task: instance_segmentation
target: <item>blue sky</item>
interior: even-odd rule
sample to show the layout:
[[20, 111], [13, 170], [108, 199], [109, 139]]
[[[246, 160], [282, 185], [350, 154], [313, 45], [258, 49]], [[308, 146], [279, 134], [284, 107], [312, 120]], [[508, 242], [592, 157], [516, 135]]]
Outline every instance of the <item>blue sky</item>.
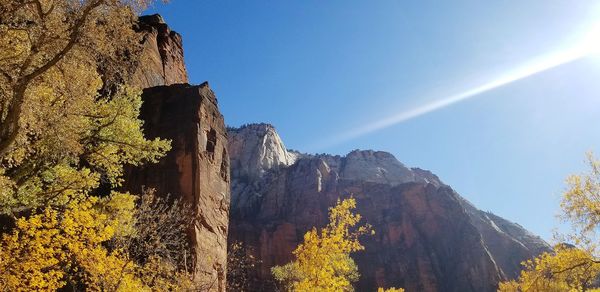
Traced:
[[216, 93], [227, 124], [234, 126], [252, 122], [267, 122], [275, 125], [288, 147], [306, 152], [344, 154], [353, 149], [371, 149], [389, 151], [405, 164], [431, 170], [477, 206], [516, 222], [547, 239], [558, 222], [555, 218], [566, 175], [585, 170], [585, 151], [594, 150], [600, 155], [600, 58], [587, 57], [554, 68], [481, 94], [476, 97], [353, 139], [331, 144], [331, 137], [368, 125], [378, 120], [480, 85], [546, 54], [563, 51], [591, 32], [600, 18], [600, 4], [593, 1], [352, 1], [348, 0], [248, 1], [219, 0], [213, 1], [172, 0], [168, 5], [158, 5], [148, 13], [160, 12], [172, 28], [182, 34], [187, 68], [192, 83], [208, 81]]

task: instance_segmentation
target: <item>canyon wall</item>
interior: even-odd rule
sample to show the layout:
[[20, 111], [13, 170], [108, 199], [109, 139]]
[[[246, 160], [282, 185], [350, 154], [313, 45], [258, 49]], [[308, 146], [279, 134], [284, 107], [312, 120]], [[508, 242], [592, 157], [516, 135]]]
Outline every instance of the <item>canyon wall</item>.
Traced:
[[287, 263], [293, 259], [291, 252], [302, 239], [303, 234], [312, 227], [326, 225], [328, 208], [335, 204], [337, 199], [352, 196], [357, 200], [357, 211], [376, 231], [375, 236], [366, 236], [362, 239], [367, 250], [354, 254], [361, 276], [356, 286], [358, 291], [375, 291], [377, 287], [403, 287], [410, 291], [495, 291], [500, 280], [516, 276], [520, 270], [519, 263], [549, 249], [545, 242], [518, 226], [492, 214], [479, 211], [429, 171], [407, 168], [389, 153], [376, 151], [353, 151], [346, 156], [308, 155], [287, 151], [273, 127], [264, 123], [229, 130], [231, 162], [252, 160], [242, 171], [232, 170], [232, 198], [229, 242], [243, 242], [260, 261], [256, 275], [255, 290], [270, 290], [270, 267]]
[[158, 137], [171, 140], [172, 150], [156, 164], [151, 164], [140, 167], [130, 167], [125, 176], [125, 188], [135, 193], [141, 193], [143, 187], [156, 189], [158, 195], [180, 198], [192, 206], [195, 216], [189, 235], [192, 245], [194, 260], [194, 280], [206, 291], [225, 291], [226, 277], [227, 243], [230, 192], [229, 159], [227, 148], [227, 133], [223, 117], [220, 113], [215, 95], [206, 82], [200, 85], [189, 85], [185, 66], [183, 62], [183, 50], [180, 36], [169, 29], [159, 15], [140, 17], [140, 26], [144, 35], [143, 51], [140, 61], [131, 82], [143, 89], [141, 114], [140, 118], [144, 121], [144, 134], [151, 139]]
[[198, 86], [189, 85], [184, 61], [181, 37], [169, 29], [159, 15], [140, 17], [140, 31], [144, 33], [143, 56], [132, 78], [133, 83], [144, 89], [141, 117], [144, 121], [144, 131], [149, 138], [160, 137], [172, 140], [173, 150], [157, 164], [128, 169], [125, 188], [140, 193], [142, 186], [155, 188], [160, 193], [182, 198], [193, 206], [197, 216], [190, 232], [195, 258], [195, 279], [210, 291], [225, 291], [227, 243], [242, 241], [260, 262], [254, 271], [253, 291], [269, 291], [273, 289], [270, 267], [292, 261], [292, 253], [306, 231], [315, 226], [323, 226], [327, 220], [327, 211], [338, 199], [353, 196], [357, 201], [357, 211], [376, 229], [376, 235], [363, 238], [366, 250], [353, 255], [362, 274], [356, 286], [358, 291], [373, 291], [378, 287], [403, 287], [410, 291], [495, 291], [499, 281], [517, 276], [520, 270], [520, 262], [550, 249], [547, 244], [518, 225], [490, 213], [479, 210], [429, 171], [406, 167], [389, 153], [377, 151], [353, 151], [345, 156], [310, 155], [288, 150], [273, 127], [267, 124], [255, 124], [227, 130], [215, 96], [206, 83]]
[[187, 70], [184, 63], [183, 45], [181, 36], [176, 32], [171, 30], [160, 15], [156, 14], [139, 17], [138, 30], [143, 35], [142, 50], [141, 56], [138, 60], [139, 64], [134, 72], [130, 82], [142, 88], [183, 83], [188, 83]]

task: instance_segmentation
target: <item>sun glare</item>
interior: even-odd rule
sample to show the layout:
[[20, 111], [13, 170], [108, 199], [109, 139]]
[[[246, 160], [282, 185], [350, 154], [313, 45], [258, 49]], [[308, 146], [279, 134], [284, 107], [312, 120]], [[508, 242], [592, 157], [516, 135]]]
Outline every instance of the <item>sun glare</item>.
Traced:
[[515, 67], [514, 69], [505, 73], [478, 86], [457, 93], [441, 96], [433, 101], [412, 108], [400, 110], [397, 114], [373, 121], [361, 127], [353, 129], [335, 137], [318, 146], [320, 148], [332, 146], [412, 119], [449, 106], [462, 101], [480, 96], [484, 93], [526, 78], [553, 68], [584, 58], [590, 57], [600, 62], [600, 21], [592, 26], [592, 28], [585, 33], [579, 41], [575, 41], [571, 46], [534, 58], [528, 62]]
[[595, 59], [600, 61], [600, 21], [594, 25], [592, 27], [585, 36], [581, 44], [582, 48], [587, 56]]

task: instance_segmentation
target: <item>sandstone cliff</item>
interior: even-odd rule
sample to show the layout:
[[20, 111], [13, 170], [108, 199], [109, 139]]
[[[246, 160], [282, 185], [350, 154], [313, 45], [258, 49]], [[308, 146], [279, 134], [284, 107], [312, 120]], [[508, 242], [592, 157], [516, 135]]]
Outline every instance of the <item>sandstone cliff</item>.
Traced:
[[132, 77], [132, 83], [142, 88], [183, 83], [188, 83], [187, 71], [184, 63], [182, 39], [180, 35], [169, 28], [160, 15], [157, 14], [153, 15], [143, 16], [139, 18], [139, 30], [143, 35], [143, 37], [141, 57]]
[[232, 177], [236, 178], [232, 183], [232, 199], [233, 205], [245, 205], [249, 202], [240, 202], [240, 200], [254, 199], [254, 196], [247, 196], [241, 197], [236, 195], [249, 192], [252, 187], [249, 183], [259, 182], [259, 181], [267, 171], [271, 171], [291, 165], [298, 159], [297, 154], [288, 151], [272, 126], [267, 124], [254, 124], [248, 126], [243, 129], [243, 133], [238, 133], [236, 129], [229, 128], [230, 135], [228, 141], [228, 148], [230, 152]]
[[227, 237], [230, 196], [229, 160], [227, 148], [227, 135], [223, 117], [219, 111], [216, 97], [206, 82], [198, 86], [187, 84], [187, 75], [183, 60], [183, 50], [180, 36], [169, 29], [160, 16], [154, 15], [139, 18], [144, 38], [142, 57], [131, 82], [143, 88], [141, 118], [144, 122], [144, 133], [149, 138], [159, 137], [171, 140], [172, 150], [156, 164], [129, 168], [125, 176], [125, 188], [136, 193], [141, 193], [142, 187], [155, 188], [158, 194], [181, 198], [192, 206], [195, 216], [189, 235], [192, 244], [194, 259], [194, 280], [208, 291], [224, 291], [226, 280]]
[[[405, 166], [388, 153], [373, 151], [354, 151], [345, 156], [307, 155], [287, 150], [274, 128], [267, 123], [226, 130], [214, 94], [205, 83], [197, 87], [188, 84], [180, 36], [168, 28], [160, 16], [141, 17], [140, 30], [145, 34], [143, 56], [131, 80], [144, 89], [142, 115], [148, 137], [160, 137], [172, 140], [173, 150], [157, 165], [129, 169], [125, 186], [136, 193], [143, 186], [156, 188], [161, 193], [182, 197], [193, 205], [197, 215], [190, 235], [194, 247], [196, 280], [216, 291], [225, 290], [226, 241], [243, 241], [251, 247], [262, 262], [255, 272], [259, 280], [254, 287], [258, 290], [269, 289], [269, 267], [291, 261], [291, 253], [309, 227], [325, 225], [329, 208], [338, 198], [354, 195], [358, 203], [358, 212], [378, 230], [375, 236], [365, 238], [366, 251], [355, 255], [362, 275], [357, 287], [358, 291], [370, 291], [379, 286], [405, 287], [409, 291], [493, 291], [500, 279], [517, 276], [520, 262], [548, 249], [547, 244], [518, 225], [489, 213], [478, 210], [430, 172]], [[230, 188], [231, 181], [231, 214], [229, 218]], [[231, 179], [229, 173], [231, 154]]]
[[[292, 260], [291, 252], [301, 240], [303, 234], [313, 226], [322, 226], [327, 221], [327, 208], [333, 205], [338, 198], [352, 195], [357, 199], [358, 211], [376, 229], [377, 235], [363, 239], [367, 250], [354, 255], [362, 275], [356, 289], [360, 291], [372, 291], [380, 286], [406, 287], [408, 291], [495, 291], [499, 280], [517, 275], [520, 262], [548, 249], [548, 245], [519, 226], [496, 216], [478, 210], [430, 172], [419, 169], [410, 169], [399, 162], [389, 153], [372, 151], [354, 151], [343, 157], [326, 155], [295, 155], [295, 159], [282, 163], [268, 163], [250, 168], [251, 176], [232, 170], [232, 198], [229, 242], [242, 241], [252, 248], [262, 262], [257, 273], [258, 280], [256, 289], [268, 289], [269, 268]], [[251, 158], [258, 161], [285, 161], [286, 151], [280, 149], [284, 146], [272, 126], [264, 125], [250, 125], [229, 131], [230, 141], [246, 141], [246, 143], [228, 143], [232, 161], [244, 161]], [[277, 145], [273, 150], [260, 145]], [[247, 141], [260, 141], [259, 145]], [[266, 165], [277, 165], [270, 169]]]

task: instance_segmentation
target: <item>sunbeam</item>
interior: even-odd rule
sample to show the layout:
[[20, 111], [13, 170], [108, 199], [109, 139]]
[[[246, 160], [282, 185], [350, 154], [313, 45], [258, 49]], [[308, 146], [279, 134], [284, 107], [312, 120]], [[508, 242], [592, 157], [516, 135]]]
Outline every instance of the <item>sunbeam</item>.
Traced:
[[577, 60], [589, 55], [600, 55], [600, 45], [598, 36], [593, 33], [577, 46], [570, 49], [546, 55], [538, 58], [486, 83], [466, 91], [435, 99], [435, 101], [423, 104], [419, 106], [405, 110], [393, 115], [370, 123], [362, 127], [353, 129], [336, 136], [322, 144], [317, 148], [324, 148], [337, 145], [353, 139], [391, 126], [432, 112], [462, 101], [473, 98], [489, 91], [542, 72]]

